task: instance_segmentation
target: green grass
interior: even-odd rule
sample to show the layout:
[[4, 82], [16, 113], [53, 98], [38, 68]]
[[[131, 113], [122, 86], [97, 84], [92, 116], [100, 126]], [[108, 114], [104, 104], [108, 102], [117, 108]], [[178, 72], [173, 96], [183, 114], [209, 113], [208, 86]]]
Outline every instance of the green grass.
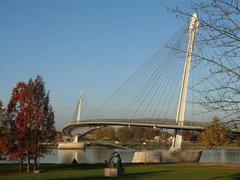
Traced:
[[[125, 165], [125, 176], [118, 179], [144, 180], [149, 179], [151, 180], [156, 179], [175, 179], [179, 180], [184, 179], [184, 180], [188, 179], [192, 180], [205, 179], [240, 179], [240, 165], [223, 165], [191, 164], [149, 164], [147, 165]], [[18, 167], [19, 166], [13, 165], [0, 164], [0, 179], [50, 179], [59, 179], [57, 180], [66, 179], [83, 179], [85, 180], [104, 179], [104, 167], [106, 166], [102, 164], [90, 165], [81, 165], [77, 166], [69, 165], [59, 165], [49, 164], [41, 165], [40, 169], [44, 171], [38, 174], [28, 173], [17, 173]], [[105, 178], [106, 179], [112, 179], [110, 178]]]

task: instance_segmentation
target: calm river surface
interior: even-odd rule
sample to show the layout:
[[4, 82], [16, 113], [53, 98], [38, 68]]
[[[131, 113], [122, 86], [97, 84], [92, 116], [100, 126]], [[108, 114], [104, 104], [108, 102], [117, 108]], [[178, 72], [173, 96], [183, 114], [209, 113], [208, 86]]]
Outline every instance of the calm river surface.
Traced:
[[[84, 150], [60, 150], [56, 149], [50, 150], [50, 154], [46, 155], [45, 157], [40, 159], [40, 163], [55, 163], [59, 164], [64, 163], [71, 163], [74, 158], [80, 163], [104, 163], [109, 157], [112, 152], [115, 151], [119, 152], [121, 156], [122, 162], [126, 162], [127, 163], [132, 161], [134, 154], [135, 150], [113, 149], [101, 148], [91, 147], [93, 148], [88, 148]], [[203, 152], [200, 161], [202, 163], [215, 163], [222, 162], [235, 163], [240, 164], [240, 150], [203, 150]], [[0, 161], [0, 163], [9, 163], [6, 161]]]
[[[120, 153], [122, 161], [125, 162], [131, 162], [133, 158], [135, 150], [112, 149], [98, 148], [88, 148], [90, 149], [80, 150], [52, 150], [51, 153], [44, 158], [40, 159], [40, 162], [45, 163], [71, 163], [74, 158], [80, 163], [102, 163], [110, 157], [108, 156], [112, 153], [110, 152], [116, 151]], [[209, 162], [209, 163], [213, 162], [214, 163], [223, 162], [236, 163], [240, 164], [240, 150], [203, 150], [202, 156], [201, 157], [200, 162], [205, 163]]]

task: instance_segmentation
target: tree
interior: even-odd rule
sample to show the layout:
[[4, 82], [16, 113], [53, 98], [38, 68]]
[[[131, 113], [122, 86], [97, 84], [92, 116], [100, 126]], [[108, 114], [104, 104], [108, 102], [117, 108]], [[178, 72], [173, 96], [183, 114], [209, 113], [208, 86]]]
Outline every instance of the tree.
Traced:
[[31, 112], [29, 104], [29, 98], [25, 98], [29, 96], [29, 87], [27, 90], [27, 86], [28, 85], [23, 82], [19, 82], [13, 89], [11, 99], [8, 105], [7, 112], [6, 128], [10, 129], [9, 130], [9, 134], [8, 139], [5, 139], [5, 143], [7, 147], [6, 150], [5, 154], [9, 156], [11, 160], [19, 160], [20, 162], [20, 171], [22, 171], [22, 165], [27, 156], [30, 158], [28, 152], [28, 146], [29, 138], [31, 138], [30, 133], [29, 135], [30, 118], [30, 114], [27, 112]]
[[197, 141], [198, 139], [199, 132], [198, 134], [198, 132], [184, 131], [183, 132], [183, 139], [186, 141]]
[[212, 120], [211, 124], [202, 132], [202, 135], [204, 143], [211, 149], [214, 149], [225, 144], [229, 143], [230, 139], [229, 136], [229, 132], [227, 128], [222, 124], [221, 124], [220, 120], [216, 117], [215, 116]]
[[144, 135], [146, 129], [141, 127], [136, 127], [134, 128], [133, 129], [134, 137], [138, 142], [139, 140], [139, 142], [143, 139]]
[[200, 21], [199, 31], [207, 32], [201, 34], [201, 40], [198, 36], [199, 44], [204, 48], [213, 51], [215, 55], [207, 56], [204, 54], [194, 54], [198, 61], [202, 61], [206, 65], [205, 68], [209, 66], [209, 70], [199, 83], [207, 82], [209, 86], [205, 86], [199, 90], [197, 86], [195, 89], [200, 95], [198, 102], [209, 111], [218, 111], [225, 114], [222, 119], [232, 123], [236, 128], [239, 128], [240, 120], [240, 107], [239, 109], [240, 101], [240, 65], [238, 59], [240, 55], [240, 21], [239, 17], [240, 11], [240, 4], [239, 0], [213, 0], [207, 1], [201, 0], [203, 1], [192, 1], [186, 4], [186, 7], [179, 8], [179, 7], [170, 9], [170, 11], [183, 18], [187, 18], [191, 17], [194, 11], [198, 14]]
[[94, 131], [95, 138], [98, 139], [103, 139], [105, 138], [113, 140], [115, 139], [115, 129], [112, 127], [104, 127], [106, 128], [101, 128]]
[[4, 107], [3, 106], [2, 102], [0, 100], [0, 158], [5, 154], [6, 148], [6, 141], [8, 134], [7, 129], [5, 125], [6, 117], [6, 111]]
[[117, 131], [117, 137], [119, 141], [124, 141], [122, 142], [126, 141], [129, 141], [133, 139], [134, 138], [134, 134], [132, 130], [132, 128], [126, 127], [120, 127], [122, 128], [118, 128]]
[[149, 139], [147, 140], [153, 139], [157, 134], [158, 136], [160, 132], [159, 129], [148, 128], [136, 127], [131, 128], [127, 127], [120, 127], [122, 128], [118, 128], [116, 134], [116, 138], [121, 141], [129, 141], [134, 140], [141, 141], [143, 139]]
[[150, 140], [154, 138], [155, 136], [159, 135], [160, 131], [157, 129], [150, 128], [146, 128], [144, 134], [144, 138], [148, 140]]
[[[4, 121], [4, 116], [5, 116], [5, 109], [4, 107], [2, 101], [0, 101], [0, 125], [2, 125], [2, 122]], [[0, 126], [1, 127], [1, 126]]]
[[30, 79], [28, 83], [20, 82], [13, 88], [12, 96], [7, 108], [8, 116], [7, 124], [11, 131], [10, 136], [11, 140], [8, 146], [10, 158], [14, 160], [20, 160], [22, 165], [23, 160], [27, 159], [27, 171], [29, 171], [30, 165], [30, 161], [34, 159], [34, 170], [35, 170], [37, 163], [38, 158], [46, 153], [45, 147], [39, 145], [43, 142], [48, 142], [54, 140], [56, 130], [54, 126], [54, 115], [53, 110], [49, 102], [49, 92], [46, 94], [43, 79], [41, 76], [37, 76], [34, 81]]
[[165, 141], [172, 136], [167, 132], [160, 132], [160, 139], [164, 141]]
[[30, 79], [28, 84], [33, 86], [34, 111], [33, 118], [33, 120], [32, 118], [34, 124], [33, 129], [34, 140], [35, 144], [34, 148], [34, 170], [36, 167], [37, 163], [37, 159], [45, 153], [46, 153], [46, 149], [44, 146], [40, 146], [39, 143], [48, 142], [55, 140], [56, 130], [54, 125], [55, 125], [53, 108], [52, 107], [49, 103], [49, 92], [46, 93], [45, 86], [45, 84], [42, 77], [41, 76], [37, 76], [33, 83]]

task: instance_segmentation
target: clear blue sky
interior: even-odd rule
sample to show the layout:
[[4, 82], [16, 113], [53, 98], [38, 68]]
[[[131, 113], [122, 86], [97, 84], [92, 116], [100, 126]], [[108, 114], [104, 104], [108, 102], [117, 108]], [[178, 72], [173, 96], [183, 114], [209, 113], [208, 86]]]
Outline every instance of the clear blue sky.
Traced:
[[12, 88], [19, 81], [28, 81], [29, 77], [34, 78], [39, 74], [43, 76], [46, 83], [46, 88], [51, 91], [51, 102], [55, 111], [57, 129], [61, 129], [65, 123], [71, 120], [79, 94], [80, 90], [83, 90], [89, 100], [96, 105], [100, 103], [109, 96], [142, 64], [177, 30], [177, 29], [185, 23], [172, 14], [167, 12], [164, 6], [172, 7], [177, 6], [176, 2], [181, 5], [186, 1], [134, 0], [75, 0], [70, 1], [66, 0], [38, 0], [34, 1], [18, 0], [0, 0], [0, 98], [6, 106], [10, 98]]

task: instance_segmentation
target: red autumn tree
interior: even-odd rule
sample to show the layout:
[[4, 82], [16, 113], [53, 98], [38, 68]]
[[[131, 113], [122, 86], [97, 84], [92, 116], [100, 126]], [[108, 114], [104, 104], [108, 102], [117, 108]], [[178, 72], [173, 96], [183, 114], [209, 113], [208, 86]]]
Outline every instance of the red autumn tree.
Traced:
[[[54, 117], [53, 110], [49, 103], [49, 93], [45, 93], [45, 85], [42, 76], [38, 76], [34, 81], [30, 79], [28, 83], [19, 82], [13, 90], [11, 99], [8, 106], [8, 125], [11, 130], [11, 137], [13, 140], [8, 146], [10, 158], [14, 160], [20, 160], [22, 165], [23, 160], [27, 159], [27, 170], [29, 173], [30, 164], [31, 160], [34, 160], [34, 170], [35, 170], [38, 158], [46, 153], [46, 149], [42, 146], [40, 146], [40, 142], [48, 142], [53, 140], [55, 136]], [[10, 147], [16, 147], [13, 149]]]
[[0, 160], [5, 153], [6, 151], [6, 142], [8, 141], [6, 141], [8, 134], [7, 129], [5, 125], [6, 119], [6, 112], [4, 107], [3, 106], [2, 102], [0, 100]]
[[30, 132], [30, 120], [31, 114], [28, 112], [32, 112], [29, 108], [31, 107], [30, 101], [31, 95], [30, 97], [31, 92], [30, 87], [29, 89], [28, 85], [23, 82], [19, 82], [13, 89], [11, 99], [8, 105], [7, 112], [8, 112], [6, 126], [10, 129], [9, 133], [9, 137], [7, 145], [7, 150], [6, 154], [9, 155], [10, 159], [12, 160], [16, 160], [20, 161], [20, 170], [22, 170], [22, 165], [23, 161], [24, 161], [28, 155], [29, 159], [28, 162], [30, 162], [30, 158], [28, 152], [28, 146], [30, 141], [29, 138], [31, 137]]

